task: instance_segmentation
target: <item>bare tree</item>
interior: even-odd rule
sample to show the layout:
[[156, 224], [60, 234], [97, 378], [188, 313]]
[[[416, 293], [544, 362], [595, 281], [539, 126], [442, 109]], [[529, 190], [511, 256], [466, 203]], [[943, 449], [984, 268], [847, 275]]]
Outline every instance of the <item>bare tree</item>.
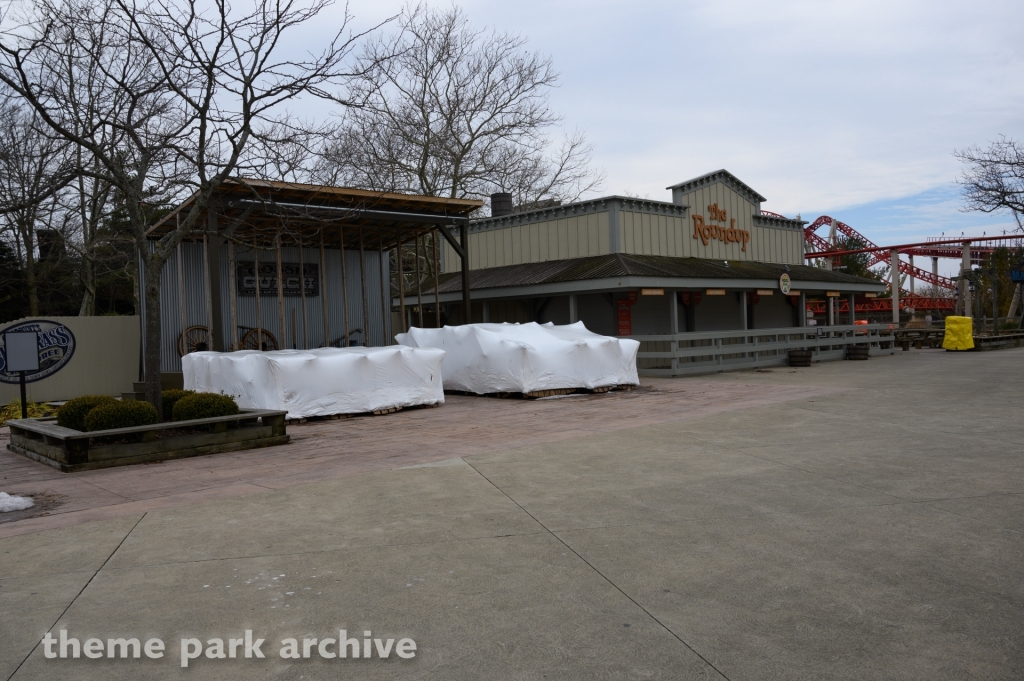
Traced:
[[[0, 109], [0, 204], [3, 208], [1, 219], [6, 230], [16, 241], [22, 264], [29, 314], [35, 316], [40, 315], [40, 286], [47, 281], [62, 253], [65, 235], [61, 227], [61, 213], [59, 205], [59, 193], [74, 177], [75, 172], [69, 144], [41, 129], [38, 120], [31, 111], [23, 109], [9, 99]], [[45, 237], [45, 243], [38, 242]]]
[[[297, 29], [317, 19], [330, 0], [314, 0], [306, 6], [293, 1], [259, 0], [245, 11], [236, 11], [224, 0], [209, 2], [158, 0], [138, 3], [131, 0], [36, 0], [30, 15], [0, 41], [0, 79], [25, 100], [52, 130], [97, 162], [98, 170], [87, 163], [79, 170], [108, 183], [119, 196], [142, 268], [141, 285], [144, 304], [146, 397], [160, 410], [160, 316], [159, 277], [163, 265], [186, 234], [207, 229], [200, 221], [221, 186], [246, 170], [250, 145], [262, 128], [285, 123], [284, 105], [303, 96], [325, 96], [348, 75], [344, 63], [360, 37], [349, 32], [347, 14], [328, 43], [314, 53], [288, 42]], [[149, 241], [146, 234], [155, 206], [166, 205], [191, 195], [192, 203], [175, 228], [158, 239]]]
[[[1002, 136], [990, 143], [987, 149], [976, 146], [955, 152], [954, 156], [966, 166], [958, 182], [961, 186], [966, 205], [964, 210], [990, 213], [1001, 211], [1009, 211], [1015, 220], [1019, 230], [1024, 231], [1024, 148], [1011, 138]], [[1014, 316], [1021, 301], [1021, 287], [1016, 285], [1007, 316]]]
[[399, 21], [400, 32], [368, 43], [362, 55], [362, 76], [354, 80], [348, 99], [361, 105], [348, 111], [325, 163], [327, 172], [347, 184], [369, 188], [457, 198], [484, 197], [495, 191], [510, 191], [521, 204], [545, 200], [570, 201], [596, 188], [602, 179], [589, 168], [591, 150], [580, 132], [569, 136], [560, 147], [552, 144], [548, 134], [561, 120], [549, 107], [548, 94], [558, 81], [550, 59], [528, 51], [522, 36], [473, 29], [460, 9], [436, 10], [420, 6], [408, 8]]
[[966, 166], [959, 180], [966, 203], [966, 210], [990, 213], [1002, 210], [1008, 210], [1015, 218], [1019, 229], [1024, 230], [1024, 148], [1012, 139], [1001, 136], [998, 140], [991, 142], [987, 150], [976, 146], [955, 152], [954, 156]]

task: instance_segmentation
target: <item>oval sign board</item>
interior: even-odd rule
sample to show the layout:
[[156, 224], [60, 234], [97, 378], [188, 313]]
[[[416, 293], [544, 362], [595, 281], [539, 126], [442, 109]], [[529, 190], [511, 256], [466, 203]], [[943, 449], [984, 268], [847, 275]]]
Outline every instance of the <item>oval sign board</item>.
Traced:
[[780, 277], [779, 282], [779, 286], [780, 290], [784, 295], [788, 295], [791, 290], [791, 279], [789, 273], [783, 273]]
[[17, 323], [0, 330], [0, 383], [19, 384], [19, 374], [7, 372], [6, 348], [4, 344], [4, 334], [8, 332], [38, 332], [39, 363], [39, 370], [26, 374], [26, 382], [39, 381], [52, 375], [67, 365], [74, 353], [76, 345], [75, 337], [69, 328], [62, 324], [48, 320], [31, 320]]

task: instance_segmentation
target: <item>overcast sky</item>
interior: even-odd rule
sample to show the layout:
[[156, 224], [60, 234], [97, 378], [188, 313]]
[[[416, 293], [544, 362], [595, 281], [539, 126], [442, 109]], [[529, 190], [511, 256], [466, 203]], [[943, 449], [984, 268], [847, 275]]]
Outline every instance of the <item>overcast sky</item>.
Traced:
[[[718, 0], [702, 2], [527, 0], [504, 2], [466, 1], [461, 3], [472, 23], [526, 35], [530, 48], [551, 56], [561, 76], [561, 87], [552, 94], [552, 105], [563, 114], [567, 128], [583, 128], [594, 147], [595, 163], [608, 175], [601, 194], [628, 193], [669, 201], [668, 185], [724, 167], [768, 198], [765, 209], [810, 220], [825, 213], [848, 223], [881, 245], [948, 233], [997, 233], [1012, 226], [1010, 217], [963, 214], [955, 181], [961, 169], [951, 152], [1004, 135], [1021, 139], [1024, 116], [1024, 1], [818, 1]], [[402, 2], [357, 0], [349, 5], [360, 26], [401, 9]]]

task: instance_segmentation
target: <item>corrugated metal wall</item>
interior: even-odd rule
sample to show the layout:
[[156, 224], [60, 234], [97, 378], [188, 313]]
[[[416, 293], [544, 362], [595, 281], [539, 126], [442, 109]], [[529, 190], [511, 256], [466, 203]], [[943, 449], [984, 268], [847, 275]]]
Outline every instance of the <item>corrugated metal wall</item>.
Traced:
[[[386, 310], [381, 293], [381, 266], [384, 270], [385, 293], [389, 293], [390, 274], [387, 252], [382, 261], [378, 250], [365, 251], [366, 270], [368, 326], [363, 317], [359, 251], [346, 250], [345, 259], [349, 330], [369, 328], [369, 339], [362, 333], [351, 333], [350, 338], [360, 344], [381, 345], [394, 343], [390, 326], [385, 330]], [[306, 328], [303, 327], [302, 297], [287, 295], [284, 299], [284, 335], [282, 339], [277, 295], [260, 295], [260, 318], [262, 327], [275, 337], [282, 348], [315, 348], [324, 345], [323, 289], [318, 296], [307, 296], [305, 303]], [[178, 340], [183, 328], [182, 321], [178, 257], [176, 252], [165, 264], [161, 276], [161, 323], [162, 327], [161, 364], [164, 372], [181, 372]], [[184, 275], [185, 327], [196, 325], [207, 326], [206, 277], [203, 243], [183, 243], [180, 250]], [[326, 294], [330, 343], [339, 340], [344, 334], [341, 257], [338, 249], [326, 249]], [[225, 244], [219, 249], [221, 318], [218, 329], [229, 330], [231, 324], [229, 247]], [[237, 295], [237, 325], [254, 329], [257, 325], [256, 296]], [[302, 248], [303, 263], [320, 265], [320, 248]], [[299, 264], [299, 248], [281, 248], [281, 263]], [[252, 248], [235, 246], [235, 263], [254, 261]], [[260, 250], [259, 263], [276, 263], [276, 252]], [[226, 345], [236, 339], [228, 335]], [[244, 330], [236, 332], [239, 340]]]

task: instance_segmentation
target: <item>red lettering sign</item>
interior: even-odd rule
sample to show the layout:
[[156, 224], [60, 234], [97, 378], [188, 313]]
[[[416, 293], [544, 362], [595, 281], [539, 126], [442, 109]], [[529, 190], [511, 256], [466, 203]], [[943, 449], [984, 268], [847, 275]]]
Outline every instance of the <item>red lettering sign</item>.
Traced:
[[628, 336], [632, 334], [631, 321], [631, 303], [628, 298], [617, 301], [618, 336]]

